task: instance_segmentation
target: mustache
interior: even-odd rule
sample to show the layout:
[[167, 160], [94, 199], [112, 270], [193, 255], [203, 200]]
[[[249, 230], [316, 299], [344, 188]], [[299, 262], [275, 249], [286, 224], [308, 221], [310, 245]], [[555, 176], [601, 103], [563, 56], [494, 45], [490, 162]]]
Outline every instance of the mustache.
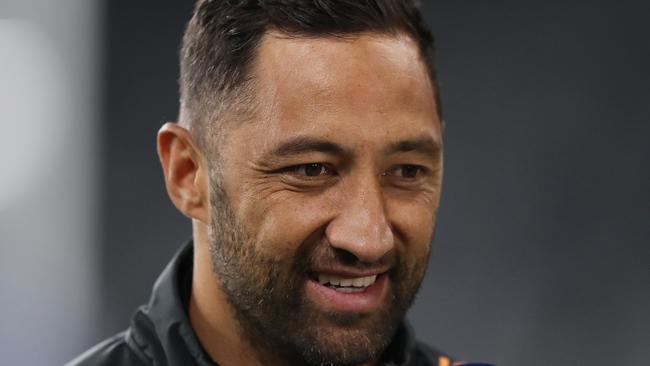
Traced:
[[396, 249], [394, 248], [382, 256], [379, 260], [372, 262], [365, 262], [361, 260], [351, 252], [346, 250], [334, 247], [326, 241], [323, 241], [311, 247], [300, 250], [297, 256], [296, 264], [300, 267], [299, 270], [307, 272], [315, 268], [321, 270], [342, 270], [340, 269], [359, 271], [364, 271], [385, 270], [394, 268], [398, 263], [398, 259], [399, 255]]

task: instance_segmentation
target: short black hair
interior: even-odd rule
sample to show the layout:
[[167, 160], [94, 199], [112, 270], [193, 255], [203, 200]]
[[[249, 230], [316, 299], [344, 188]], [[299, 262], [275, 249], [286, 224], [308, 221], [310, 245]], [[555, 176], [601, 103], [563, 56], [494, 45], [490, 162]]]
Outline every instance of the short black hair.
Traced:
[[236, 108], [241, 111], [254, 102], [254, 97], [246, 87], [251, 79], [250, 71], [261, 39], [268, 30], [276, 30], [295, 37], [333, 36], [337, 37], [368, 33], [398, 34], [403, 33], [411, 37], [416, 43], [427, 67], [434, 91], [439, 115], [441, 110], [434, 58], [434, 37], [425, 25], [417, 1], [413, 0], [199, 0], [184, 35], [180, 59], [181, 122], [188, 125], [201, 144], [205, 144], [207, 139], [216, 137], [214, 129], [206, 129], [205, 125]]

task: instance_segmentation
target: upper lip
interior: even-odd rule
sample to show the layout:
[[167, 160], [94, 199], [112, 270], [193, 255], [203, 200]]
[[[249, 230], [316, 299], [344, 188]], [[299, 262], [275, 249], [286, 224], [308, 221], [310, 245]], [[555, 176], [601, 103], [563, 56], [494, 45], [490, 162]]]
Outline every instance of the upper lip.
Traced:
[[383, 274], [389, 270], [389, 267], [383, 267], [379, 268], [376, 268], [364, 270], [344, 268], [338, 268], [318, 269], [314, 269], [309, 272], [316, 274], [325, 274], [339, 276], [345, 278], [357, 278]]

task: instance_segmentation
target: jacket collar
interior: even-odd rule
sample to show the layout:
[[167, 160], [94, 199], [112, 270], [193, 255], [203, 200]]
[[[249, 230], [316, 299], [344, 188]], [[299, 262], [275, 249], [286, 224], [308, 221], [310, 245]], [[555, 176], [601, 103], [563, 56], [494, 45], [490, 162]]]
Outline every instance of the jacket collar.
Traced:
[[[150, 300], [148, 304], [139, 308], [134, 315], [131, 322], [131, 328], [129, 336], [131, 344], [139, 349], [139, 353], [157, 365], [167, 365], [171, 366], [196, 364], [200, 366], [217, 366], [205, 352], [191, 327], [187, 311], [191, 290], [193, 259], [193, 243], [190, 239], [175, 255], [155, 282]], [[383, 358], [384, 365], [404, 366], [409, 365], [416, 348], [416, 344], [412, 330], [408, 324], [403, 323], [399, 328], [393, 341], [387, 350]]]

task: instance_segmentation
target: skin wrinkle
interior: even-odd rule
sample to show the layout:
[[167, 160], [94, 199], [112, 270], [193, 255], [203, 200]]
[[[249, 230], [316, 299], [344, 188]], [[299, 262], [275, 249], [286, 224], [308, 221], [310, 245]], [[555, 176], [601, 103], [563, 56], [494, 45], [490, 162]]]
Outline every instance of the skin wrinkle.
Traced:
[[[196, 238], [205, 229], [206, 243], [196, 242], [197, 248], [208, 248], [214, 279], [197, 278], [198, 284], [217, 279], [218, 287], [193, 287], [190, 317], [205, 348], [215, 361], [223, 365], [248, 364], [318, 364], [322, 362], [372, 364], [385, 348], [418, 289], [428, 261], [429, 245], [434, 233], [442, 172], [441, 131], [430, 80], [413, 41], [404, 36], [364, 35], [353, 38], [281, 38], [265, 35], [260, 45], [254, 71], [256, 108], [250, 123], [232, 125], [219, 137], [219, 165], [209, 158], [210, 222], [207, 229], [195, 222]], [[376, 268], [389, 265], [387, 296], [378, 308], [366, 313], [333, 312], [327, 305], [315, 301], [304, 285], [310, 268]], [[310, 136], [337, 144], [347, 153], [310, 152], [279, 157], [268, 155], [283, 141], [298, 136]], [[306, 163], [325, 163], [334, 173], [311, 181], [282, 169]], [[401, 164], [423, 165], [429, 172], [408, 181], [396, 173]], [[438, 147], [413, 151], [394, 151], [401, 141], [428, 140]], [[209, 339], [233, 340], [225, 343]]]

